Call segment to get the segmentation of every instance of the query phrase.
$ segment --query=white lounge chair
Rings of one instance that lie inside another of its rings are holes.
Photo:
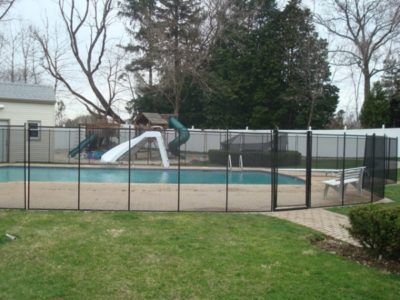
[[[340,199],[342,194],[343,189],[345,191],[348,184],[352,185],[357,189],[359,194],[362,195],[362,191],[363,175],[366,167],[359,167],[355,168],[351,168],[342,170],[338,170],[336,178],[322,182],[325,184],[324,195],[324,199],[328,198],[327,197],[328,190],[331,186],[337,193],[338,199]]]

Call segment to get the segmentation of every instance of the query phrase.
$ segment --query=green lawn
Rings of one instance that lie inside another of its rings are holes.
[[[0,238],[0,299],[208,299],[397,299],[400,294],[400,276],[390,274],[363,266],[333,254],[321,251],[310,243],[310,238],[317,235],[313,231],[278,219],[255,214],[184,213],[72,212],[44,212],[0,211],[0,234],[7,232],[19,236],[15,242]]]

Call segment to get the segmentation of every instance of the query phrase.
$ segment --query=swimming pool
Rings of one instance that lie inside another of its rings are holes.
[[[78,168],[53,167],[30,167],[30,178],[31,182],[78,182]],[[106,168],[80,168],[80,180],[84,183],[128,183],[128,169]],[[226,170],[217,170],[181,169],[180,180],[181,184],[226,184]],[[173,184],[178,182],[178,170],[150,169],[131,169],[131,182],[136,183],[164,183]],[[228,176],[230,184],[271,184],[271,175],[269,172],[255,171],[230,171]],[[0,182],[12,182],[24,180],[24,167],[0,167]],[[304,184],[304,180],[298,178],[279,174],[278,179],[278,184],[283,184],[300,185]]]

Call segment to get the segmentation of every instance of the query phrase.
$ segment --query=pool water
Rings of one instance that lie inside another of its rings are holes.
[[[78,168],[48,167],[30,167],[30,180],[33,182],[78,182]],[[96,168],[80,168],[80,178],[81,182],[94,183],[96,182],[101,183],[128,183],[128,173],[127,169]],[[150,169],[131,169],[131,182],[136,183],[168,183],[172,184],[178,182],[178,170]],[[186,170],[181,170],[180,177],[181,184],[226,184],[226,170]],[[271,184],[271,173],[258,171],[230,171],[228,175],[229,183],[234,184]],[[0,167],[0,182],[24,181],[24,167]],[[304,184],[304,180],[292,176],[278,175],[278,184],[291,184],[300,185]],[[26,170],[26,176],[28,176],[28,170]]]

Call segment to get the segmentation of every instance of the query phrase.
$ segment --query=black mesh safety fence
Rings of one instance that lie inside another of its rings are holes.
[[[169,144],[169,151],[177,145],[181,144],[180,151],[179,180],[179,209],[182,211],[227,211],[227,205],[228,151],[227,142],[229,139],[229,135],[228,131],[192,131],[188,137],[181,133],[182,140],[177,140],[178,143],[174,144],[172,140]]]
[[[26,131],[24,126],[0,126],[0,208],[12,208],[27,209],[27,178],[26,153]]]
[[[79,195],[78,191],[79,181],[79,150],[76,149],[79,143],[78,139],[71,138],[72,135],[68,129],[61,129],[50,127],[41,127],[35,130],[27,129],[27,146],[28,202],[29,209],[65,209],[74,210],[78,209],[78,203]],[[78,138],[79,129],[72,129],[76,134]],[[75,152],[71,151],[75,148]]]
[[[393,138],[387,137],[386,140],[385,151],[386,149],[386,163],[385,167],[386,173],[386,184],[393,184],[397,183],[398,177],[398,171],[397,173],[398,165],[398,159],[397,155],[398,151],[398,140],[397,138]]]
[[[168,156],[167,150],[171,142],[178,143],[179,134],[168,140],[168,134],[164,131],[134,131],[132,128],[130,132],[131,138],[127,144],[130,150],[125,157],[125,161],[130,167],[130,210],[139,211],[175,211],[179,210],[178,200],[179,196],[179,167],[181,163],[180,156],[180,151],[176,151]]]
[[[258,133],[229,131],[228,136],[228,144],[224,140],[223,148],[227,150],[228,155],[227,186],[227,205],[228,211],[271,211],[271,196],[272,156],[272,135],[271,131],[267,131]]]
[[[329,134],[315,134],[310,131],[299,131],[295,132],[274,130],[189,130],[185,127],[163,130],[140,130],[131,126],[109,124],[104,126],[84,125],[74,128],[11,126],[0,126],[0,208],[82,210],[151,211],[184,211],[251,212],[347,205],[377,201],[385,196],[385,184],[397,183],[397,165],[398,139],[392,137],[371,135]]]
[[[344,205],[350,205],[370,202],[371,196],[369,192],[363,189],[363,178],[367,172],[366,167],[359,158],[361,153],[365,153],[366,137],[362,136],[344,135],[344,154],[343,167],[341,171],[341,183],[340,196]]]
[[[342,198],[339,190],[341,183],[340,175],[344,160],[344,135],[312,134],[311,167],[312,171],[311,196],[311,207],[320,207],[342,205]]]
[[[307,142],[307,133],[295,133],[275,132],[275,147],[276,153],[275,157],[277,196],[277,205],[276,209],[305,208],[306,206],[306,196],[307,187],[306,176],[307,152],[309,146]]]

